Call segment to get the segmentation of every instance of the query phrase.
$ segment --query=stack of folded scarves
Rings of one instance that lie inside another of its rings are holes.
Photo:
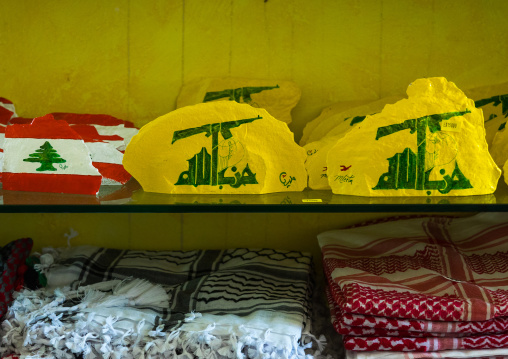
[[[389,359],[432,358],[487,358],[508,357],[508,213],[482,213],[472,217],[462,218],[440,217],[397,217],[364,224],[347,229],[325,232],[318,236],[323,255],[323,265],[328,284],[327,295],[335,329],[342,335],[348,358],[364,359],[377,358]]]
[[[238,358],[251,359],[272,358],[303,359],[312,345],[313,336],[309,332],[311,298],[313,288],[312,259],[309,254],[299,252],[264,249],[197,250],[191,251],[153,251],[121,250],[87,246],[47,249],[37,269],[47,274],[48,287],[37,290],[23,290],[18,293],[2,323],[0,355],[13,354],[32,357],[72,358],[76,356],[88,359],[100,357],[125,358],[210,358],[215,359]],[[323,358],[317,350],[315,358]]]

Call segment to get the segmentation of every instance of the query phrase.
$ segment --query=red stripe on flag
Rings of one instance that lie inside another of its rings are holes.
[[[114,117],[108,115],[86,115],[67,113],[53,113],[54,118],[58,120],[64,120],[72,125],[90,125],[113,126],[118,126],[122,125],[126,128],[137,128],[132,122],[128,121],[121,120]],[[32,118],[15,117],[10,120],[10,124],[26,124],[30,123],[34,119]],[[79,117],[73,120],[72,116],[77,116]],[[88,118],[84,117],[88,116]],[[106,118],[99,118],[104,117]]]
[[[67,122],[63,121],[56,121],[51,114],[49,114],[42,117],[38,117],[33,120],[31,124],[27,125],[11,125],[6,128],[6,138],[25,138],[48,139],[70,139],[81,140],[81,137],[73,130],[71,128]]]
[[[96,195],[100,188],[101,180],[101,176],[73,175],[51,174],[25,173],[17,173],[3,172],[3,189],[6,190],[18,191],[41,192],[66,193]]]
[[[9,124],[30,124],[33,120],[33,118],[15,117],[11,119],[10,118]]]
[[[85,142],[90,142],[111,141],[123,141],[123,138],[117,135],[100,135],[95,127],[91,125],[72,125],[71,128],[77,132],[81,136]]]
[[[124,169],[123,165],[119,164],[115,164],[98,162],[92,162],[93,166],[97,168],[103,177],[116,181],[124,185],[132,176]]]
[[[70,124],[81,124],[109,126],[113,126],[124,125],[124,121],[109,115],[99,114],[86,114],[64,113],[53,113],[54,118],[58,120],[64,120]]]
[[[5,125],[8,123],[11,118],[13,114],[13,112],[4,107],[0,106],[0,123]]]
[[[10,100],[6,99],[7,98],[0,97],[0,103],[9,104],[13,104]]]

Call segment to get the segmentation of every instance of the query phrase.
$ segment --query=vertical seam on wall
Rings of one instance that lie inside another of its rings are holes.
[[[382,93],[383,89],[383,36],[384,16],[383,12],[384,8],[384,2],[385,1],[381,0],[380,19],[380,31],[379,58],[379,77],[378,98],[382,98],[383,97]]]
[[[294,81],[294,59],[295,47],[294,36],[295,28],[294,24],[295,14],[295,7],[293,3],[289,3],[292,5],[290,9],[291,15],[291,22],[290,20],[291,26],[291,44],[290,65],[290,72],[291,80]]]
[[[132,235],[133,230],[132,221],[132,213],[128,213],[128,249],[132,249],[133,236]]]
[[[264,31],[264,36],[268,43],[268,49],[271,49],[271,36],[268,36],[268,28],[267,11],[266,7],[268,2],[264,1],[263,6],[263,11]],[[268,77],[270,80],[272,78],[271,69],[272,59],[272,55],[271,51],[268,51],[267,71]]]
[[[268,241],[268,236],[269,218],[269,214],[266,214],[265,212],[264,217],[264,240],[263,247],[267,247]]]
[[[130,67],[131,65],[130,52],[130,25],[131,1],[129,0],[127,2],[127,118],[130,122],[132,120],[131,111],[131,97],[130,76],[131,71]]]
[[[225,239],[223,243],[221,245],[222,248],[220,249],[225,249],[231,247],[229,244],[230,239],[229,236],[229,225],[231,212],[230,214],[229,212],[225,214],[225,233],[224,235]]]
[[[321,0],[320,5],[320,11],[319,16],[320,14],[321,19],[323,19],[324,12],[328,10],[326,6],[326,1]],[[320,42],[323,43],[325,42],[323,41],[326,37],[324,29],[323,24],[322,22],[319,23],[320,37]],[[318,81],[319,85],[318,86],[320,93],[325,93],[325,88],[329,85],[322,81]],[[325,72],[326,74],[325,66],[320,66],[318,76],[320,76],[320,78],[324,78]],[[324,46],[320,46],[319,49],[319,57],[324,58],[325,51]]]
[[[230,32],[229,51],[229,58],[228,71],[228,75],[231,76],[232,61],[232,57],[233,37],[233,12],[234,0],[231,0],[230,3]]]
[[[433,50],[435,38],[435,1],[433,0],[431,5],[432,13],[431,25],[430,44],[428,54],[427,62],[426,77],[430,77],[431,76],[430,72],[433,54]]]
[[[181,80],[182,86],[184,83],[184,79],[185,81],[184,74],[184,52],[185,48],[184,44],[185,34],[185,0],[182,0],[182,29],[181,48]]]
[[[180,213],[180,250],[183,250],[184,248],[183,243],[184,245],[184,213]]]

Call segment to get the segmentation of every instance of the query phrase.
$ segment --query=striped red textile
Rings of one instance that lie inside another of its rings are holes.
[[[425,217],[382,221],[376,224],[323,233],[318,236],[323,254],[323,265],[329,284],[329,302],[335,329],[344,336],[345,349],[357,350],[423,351],[508,348],[508,213],[483,213],[469,218]]]
[[[337,332],[344,335],[343,340],[345,349],[356,351],[416,351],[431,352],[447,350],[485,349],[506,348],[508,340],[508,333],[499,334],[487,333],[472,335],[450,332],[448,333],[414,332],[406,332],[398,330],[393,330],[373,328],[351,327],[343,326],[340,319],[341,314],[340,309],[333,300],[333,296],[328,291],[327,295],[333,324]]]
[[[507,318],[496,318],[490,321],[482,322],[463,322],[465,327],[462,327],[455,322],[440,322],[399,320],[392,318],[356,315],[354,321],[348,320],[352,317],[347,313],[343,313],[340,308],[335,302],[329,288],[326,291],[328,303],[331,312],[332,322],[336,331],[341,334],[351,336],[382,336],[405,337],[461,337],[472,336],[482,334],[504,334],[508,333]],[[492,324],[489,326],[483,325],[486,323],[495,323],[498,319],[501,324],[499,325]],[[423,328],[417,331],[417,327]],[[432,327],[435,324],[437,328]]]
[[[388,222],[369,226],[326,232],[318,236],[323,255],[324,266],[344,296],[335,298],[343,312],[399,318],[445,321],[480,321],[508,315],[508,213],[483,213],[473,217],[457,218],[428,217]]]
[[[482,350],[453,350],[434,352],[382,352],[378,351],[364,352],[346,351],[346,355],[345,359],[463,359],[467,358],[476,359],[508,359],[507,349],[484,349]]]
[[[417,337],[420,336],[465,336],[479,334],[492,333],[499,334],[508,332],[508,317],[499,317],[484,321],[458,321],[454,322],[446,321],[431,321],[411,319],[405,319],[346,313],[342,312],[340,308],[336,303],[332,291],[336,295],[340,295],[336,286],[332,282],[327,289],[327,294],[329,297],[329,304],[333,310],[336,323],[334,322],[337,331],[342,334],[355,335],[371,335],[373,334],[385,336],[402,336],[404,335]]]
[[[350,337],[346,336],[344,339],[344,346],[347,350],[362,351],[360,350],[377,351],[381,351],[385,350],[394,351],[420,351],[429,352],[447,350],[452,350],[487,349],[504,348],[508,347],[508,335],[489,335],[469,337],[457,338],[450,337],[446,338],[424,338],[402,337],[382,337],[378,336],[370,337]]]

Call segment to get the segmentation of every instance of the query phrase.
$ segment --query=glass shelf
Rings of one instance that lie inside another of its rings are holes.
[[[0,213],[171,213],[258,212],[298,213],[307,212],[324,213],[343,212],[499,212],[508,212],[508,186],[501,180],[495,193],[490,195],[459,197],[364,197],[336,195],[326,190],[306,190],[302,192],[288,192],[258,195],[173,195],[144,192],[136,181],[132,180],[124,186],[103,186],[97,196],[5,191],[0,189]]]

